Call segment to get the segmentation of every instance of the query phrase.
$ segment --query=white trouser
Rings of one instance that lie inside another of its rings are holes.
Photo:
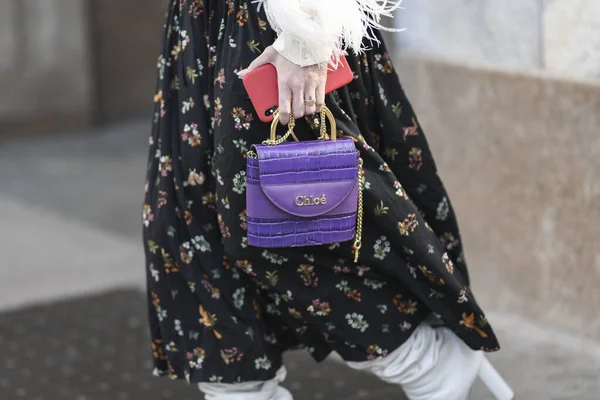
[[[466,400],[481,367],[484,357],[483,352],[472,350],[452,332],[447,328],[433,328],[427,324],[423,323],[416,329],[407,342],[385,357],[371,361],[361,362],[347,362],[351,368],[370,372],[387,382],[397,384],[401,386],[410,400]]]
[[[284,381],[287,374],[285,367],[281,367],[277,372],[274,379],[267,381],[254,381],[235,384],[199,383],[199,388],[205,395],[205,400],[293,400],[291,393],[286,389],[278,385]]]
[[[483,360],[483,353],[469,348],[447,328],[434,328],[423,322],[403,345],[385,357],[370,361],[346,363],[353,369],[370,372],[386,382],[397,384],[401,386],[410,400],[465,400],[477,376]],[[265,382],[248,382],[240,384],[219,384],[203,383],[199,385],[200,390],[206,394],[205,400],[292,400],[291,394],[279,385],[285,378],[286,372],[283,366],[273,380]]]

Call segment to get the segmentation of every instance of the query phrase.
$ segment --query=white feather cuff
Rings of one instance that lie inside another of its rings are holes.
[[[271,26],[278,34],[284,36],[288,54],[299,53],[304,54],[303,60],[323,64],[328,64],[323,59],[323,53],[329,53],[335,64],[348,47],[358,54],[365,49],[362,44],[365,37],[372,41],[377,41],[373,29],[395,31],[399,30],[382,26],[380,22],[383,16],[392,17],[392,13],[400,7],[401,0],[254,0],[253,3],[259,3],[259,7],[264,6],[266,15]]]

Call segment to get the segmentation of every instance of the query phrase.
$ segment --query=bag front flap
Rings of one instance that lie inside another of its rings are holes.
[[[343,214],[355,212],[357,207],[357,202],[350,200],[357,199],[358,179],[353,180],[335,181],[316,182],[297,184],[261,184],[261,188],[267,197],[273,204],[286,213],[299,217],[313,217],[322,215],[330,212],[339,207],[336,213]],[[353,194],[352,198],[349,197]],[[343,202],[348,199],[349,201]]]

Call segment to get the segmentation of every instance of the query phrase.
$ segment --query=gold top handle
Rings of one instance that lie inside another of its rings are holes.
[[[322,140],[327,139],[335,141],[336,137],[337,128],[334,116],[326,106],[323,106],[320,115],[320,136],[318,139]],[[295,121],[292,115],[288,124],[288,131],[279,139],[277,139],[277,128],[279,124],[279,115],[276,111],[272,122],[270,140],[265,141],[264,144],[277,145],[282,143],[285,141],[291,136],[297,141],[299,141],[294,133]],[[326,119],[328,120],[331,128],[331,134],[327,135]]]

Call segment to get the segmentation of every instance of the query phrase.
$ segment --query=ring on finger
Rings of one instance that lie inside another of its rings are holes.
[[[305,105],[308,106],[312,106],[316,105],[316,101],[311,98],[312,99],[305,99]]]

